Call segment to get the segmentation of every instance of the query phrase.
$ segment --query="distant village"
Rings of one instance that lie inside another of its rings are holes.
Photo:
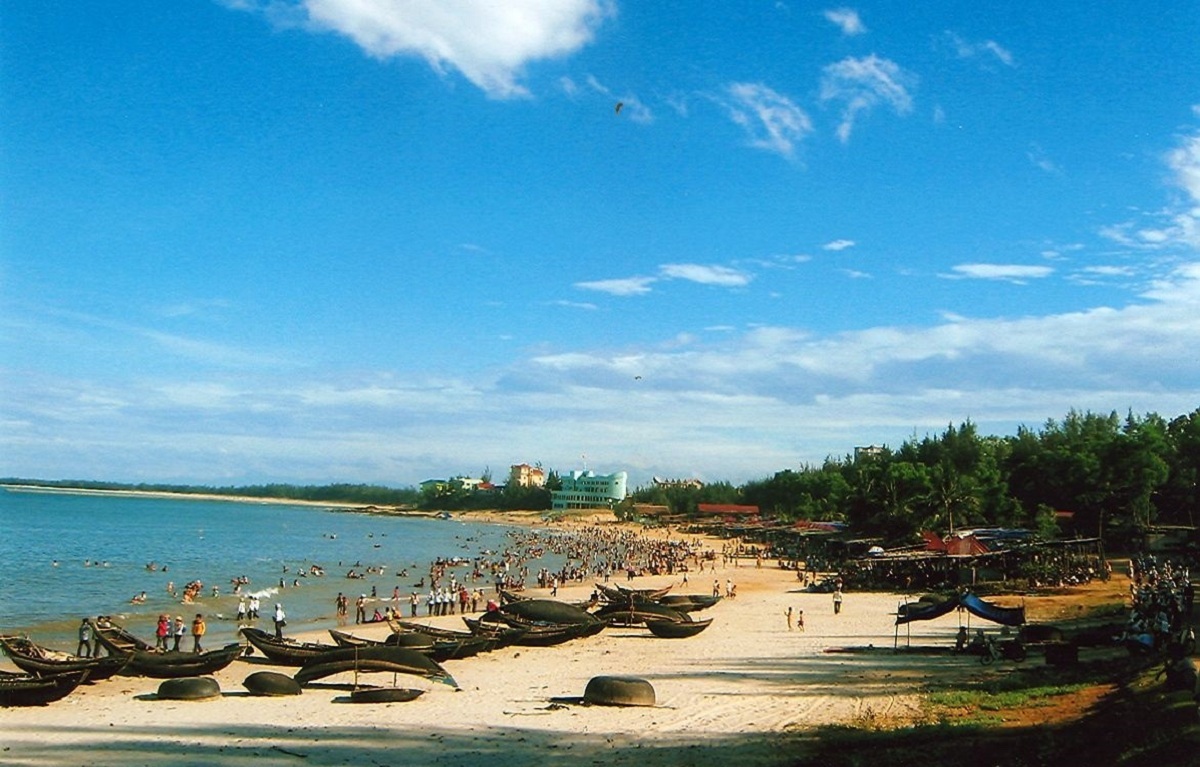
[[[584,469],[557,476],[556,486],[550,489],[553,510],[613,508],[628,496],[627,473],[623,471],[601,475],[589,470]],[[423,496],[428,497],[441,495],[450,492],[465,492],[475,494],[493,493],[502,490],[504,486],[495,484],[486,475],[482,478],[462,476],[446,479],[429,479],[420,483],[419,488]],[[523,463],[510,466],[507,485],[523,488],[545,488],[549,478],[548,473],[540,466]]]

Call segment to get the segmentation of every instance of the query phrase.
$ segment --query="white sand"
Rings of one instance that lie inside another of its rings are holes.
[[[251,698],[240,684],[249,673],[274,667],[239,661],[217,675],[224,696],[205,702],[155,701],[159,680],[122,676],[78,689],[70,697],[46,707],[0,709],[0,762],[9,765],[132,765],[136,764],[281,765],[519,765],[530,764],[745,765],[789,763],[797,736],[815,725],[917,715],[916,686],[934,672],[978,673],[978,663],[970,657],[885,653],[824,653],[831,646],[893,646],[897,595],[848,593],[842,615],[834,616],[830,595],[800,593],[794,574],[767,566],[717,569],[722,588],[729,577],[738,585],[738,597],[697,615],[716,619],[707,632],[681,641],[655,638],[644,629],[609,628],[598,636],[548,648],[513,647],[445,664],[463,689],[402,677],[399,685],[428,689],[422,697],[407,703],[360,705],[334,702],[345,691],[311,688],[297,698]],[[652,709],[552,705],[552,697],[581,697],[590,677],[605,674],[635,675],[653,683],[659,704]],[[958,620],[954,615],[912,627],[912,644],[952,643]],[[688,588],[676,582],[675,593],[711,593],[713,575],[693,573]],[[805,614],[807,630],[788,632],[783,615],[789,605]],[[589,584],[560,590],[559,599],[586,598]],[[638,587],[666,585],[669,577],[647,577],[633,583]],[[447,627],[463,628],[459,617],[433,619]],[[371,626],[361,634],[382,637],[387,627]],[[303,638],[329,642],[326,635],[310,634]],[[363,680],[389,684],[391,676]]]

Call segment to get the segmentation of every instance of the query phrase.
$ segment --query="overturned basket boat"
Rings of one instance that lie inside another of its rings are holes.
[[[713,618],[699,621],[689,621],[677,622],[665,620],[646,620],[646,626],[655,636],[663,638],[687,638],[699,634],[711,625]]]

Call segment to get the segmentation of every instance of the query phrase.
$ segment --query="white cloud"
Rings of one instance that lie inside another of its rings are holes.
[[[726,287],[739,287],[748,284],[752,279],[752,275],[727,267],[716,265],[684,264],[667,264],[660,267],[661,273],[664,277],[672,279],[680,279],[707,285],[712,285]]]
[[[608,97],[611,101],[618,114],[622,115],[635,122],[646,124],[654,121],[653,112],[634,95],[630,93],[618,96],[608,87],[601,83],[594,76],[590,75],[586,78],[588,85],[596,92]]]
[[[723,101],[732,120],[747,132],[751,146],[789,157],[793,156],[795,143],[803,139],[813,131],[812,123],[807,113],[787,97],[760,83],[733,83],[725,89],[731,100]]]
[[[577,302],[565,300],[558,300],[551,302],[551,305],[569,308],[588,310],[596,310],[598,309],[597,305],[589,302]]]
[[[1041,279],[1049,276],[1054,272],[1053,268],[1047,266],[1006,264],[970,263],[952,266],[953,275],[942,275],[947,277],[998,280],[1007,281],[1022,284],[1031,279]]]
[[[1171,172],[1170,183],[1182,193],[1183,197],[1152,217],[1152,223],[1124,222],[1101,227],[1100,234],[1127,247],[1151,250],[1184,249],[1190,252],[1200,247],[1200,132],[1180,138],[1176,147],[1165,154],[1164,163]]]
[[[841,251],[852,247],[856,245],[856,241],[845,239],[838,239],[829,242],[822,246],[823,250],[834,251]]]
[[[890,105],[897,114],[905,114],[912,110],[912,97],[909,91],[917,85],[918,77],[891,61],[872,54],[864,58],[848,58],[824,67],[819,98],[823,101],[844,102],[841,122],[837,130],[838,137],[845,144],[849,139],[859,114],[869,111],[881,103]]]
[[[626,296],[641,295],[651,292],[651,285],[658,280],[652,277],[630,277],[623,278],[582,282],[575,283],[575,287],[582,289],[596,291],[618,296]]]
[[[993,40],[986,40],[982,42],[974,42],[968,41],[952,31],[945,31],[945,38],[950,42],[959,58],[970,59],[981,57],[994,58],[1003,64],[1010,67],[1015,66],[1015,60],[1011,52]]]
[[[863,34],[867,31],[856,10],[846,7],[826,10],[823,15],[829,21],[839,27],[844,35],[851,36]]]
[[[347,37],[369,55],[382,59],[403,56],[421,57],[440,74],[454,69],[494,98],[508,98],[526,95],[528,90],[519,82],[527,64],[570,55],[590,43],[598,27],[614,10],[607,0],[525,0],[521,2],[496,2],[482,0],[301,0],[297,3],[236,1],[231,7],[257,10],[278,21],[283,13],[289,17],[302,10],[306,14],[308,28],[331,31]]]
[[[1121,277],[1133,276],[1136,272],[1133,268],[1125,266],[1106,266],[1101,265],[1085,267],[1080,270],[1085,273],[1098,276]]]

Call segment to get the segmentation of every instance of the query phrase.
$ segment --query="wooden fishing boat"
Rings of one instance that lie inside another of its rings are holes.
[[[46,675],[37,675],[25,673],[0,672],[0,706],[27,706],[44,705],[66,697],[87,678],[90,672],[88,669],[79,670]]]
[[[590,626],[598,622],[597,618],[580,607],[556,600],[542,599],[527,599],[509,603],[502,606],[499,611],[506,618],[514,618],[522,622],[562,625],[567,624]]]
[[[97,624],[95,628],[95,635],[111,654],[129,658],[130,662],[124,669],[127,673],[161,679],[208,675],[226,668],[244,651],[241,643],[232,643],[221,648],[202,653],[175,651],[164,652],[155,648],[116,624]]]
[[[113,655],[93,658],[76,656],[41,646],[24,637],[6,635],[0,637],[0,646],[18,668],[26,672],[43,676],[66,672],[85,670],[89,671],[87,681],[92,682],[104,680],[123,670],[131,661],[130,656]]]
[[[414,700],[425,692],[424,690],[412,688],[386,687],[365,686],[356,688],[350,692],[349,702],[356,703],[379,703],[406,702]]]
[[[671,590],[672,586],[668,586],[656,589],[631,589],[620,585],[610,586],[599,584],[594,584],[603,597],[613,602],[626,602],[630,600],[656,601],[664,597]]]
[[[313,658],[304,664],[294,677],[303,687],[316,680],[339,673],[351,671],[358,673],[374,671],[411,674],[457,687],[456,681],[440,664],[417,650],[410,648],[383,646],[338,648]]]
[[[395,633],[381,640],[365,638],[331,629],[329,632],[339,646],[344,648],[382,646],[408,647],[422,652],[438,662],[469,657],[493,649],[495,643],[488,638],[475,636],[467,632],[447,632],[459,635],[452,638],[432,636],[423,632],[407,632]]]
[[[493,620],[462,618],[472,631],[483,635],[505,628],[516,628],[522,630],[521,634],[511,643],[516,646],[552,646],[576,639],[594,635],[605,628],[606,624],[598,621],[593,624],[539,624],[522,621],[512,616],[503,616],[499,623]]]
[[[662,620],[646,620],[646,626],[655,636],[663,638],[687,638],[697,635],[711,625],[713,618],[700,621],[689,621],[677,622]]]
[[[242,627],[240,632],[254,648],[261,652],[266,658],[280,665],[291,666],[301,666],[308,661],[329,651],[339,649],[338,645],[312,642],[302,642],[287,638],[281,639],[256,627]]]
[[[712,607],[722,599],[721,595],[693,594],[689,595],[665,595],[658,600],[659,603],[673,608],[682,612],[694,612]]]
[[[626,604],[611,603],[596,611],[595,617],[604,621],[613,626],[633,626],[642,624],[652,620],[678,622],[685,622],[687,618],[685,614],[673,608],[653,602],[632,601]]]
[[[239,643],[232,643],[221,648],[202,653],[138,651],[132,654],[130,663],[126,668],[127,673],[161,679],[166,679],[208,675],[213,674],[227,667],[242,654],[244,647]]]
[[[421,624],[409,621],[393,621],[393,630],[399,634],[412,633],[425,634],[441,641],[457,641],[478,640],[482,642],[477,652],[489,652],[512,644],[524,634],[526,630],[503,624],[488,624],[487,630],[476,632],[455,630]],[[456,657],[467,657],[461,654]]]
[[[105,624],[97,623],[94,627],[94,634],[99,643],[111,654],[128,656],[136,651],[155,652],[156,648],[152,645],[144,641],[117,625],[109,623]]]

